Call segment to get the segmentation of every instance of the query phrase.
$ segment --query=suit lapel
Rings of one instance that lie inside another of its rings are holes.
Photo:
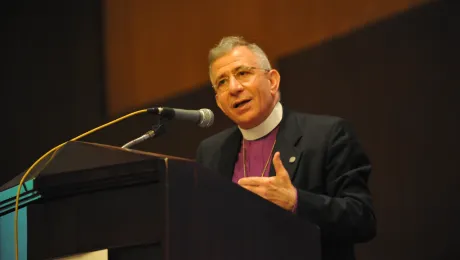
[[[294,178],[298,163],[300,159],[302,152],[296,147],[302,137],[302,132],[298,125],[295,115],[284,108],[283,111],[283,118],[280,124],[279,130],[277,134],[277,139],[274,150],[274,153],[278,151],[280,152],[280,157],[284,167],[285,167],[289,174],[291,180]],[[270,176],[276,176],[272,161],[270,171]]]
[[[222,148],[220,152],[220,157],[218,165],[218,171],[227,178],[232,179],[234,170],[235,163],[236,163],[241,145],[242,136],[238,128],[234,127],[233,131],[230,134],[223,142]]]

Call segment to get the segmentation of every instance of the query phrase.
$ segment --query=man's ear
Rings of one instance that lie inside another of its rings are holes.
[[[276,95],[276,93],[278,93],[280,81],[280,76],[279,72],[275,69],[271,69],[273,70],[269,71],[270,90],[270,91],[272,95]]]

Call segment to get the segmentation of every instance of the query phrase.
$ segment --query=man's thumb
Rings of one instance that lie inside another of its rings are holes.
[[[282,176],[286,175],[286,171],[284,167],[280,158],[280,152],[276,152],[274,155],[273,159],[273,163],[275,170],[277,176]]]

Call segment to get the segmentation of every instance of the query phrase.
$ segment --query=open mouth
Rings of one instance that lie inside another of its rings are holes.
[[[235,103],[233,106],[233,108],[237,108],[243,106],[251,101],[250,99],[246,99],[248,100],[243,100]]]

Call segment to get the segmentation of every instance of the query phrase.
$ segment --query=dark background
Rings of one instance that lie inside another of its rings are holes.
[[[435,1],[369,25],[274,61],[281,74],[282,101],[287,106],[303,112],[338,115],[351,121],[371,158],[375,169],[370,181],[375,200],[378,222],[378,236],[371,242],[357,246],[359,259],[460,259],[460,245],[457,238],[460,227],[460,180],[457,165],[460,143],[459,67],[459,10],[457,1]],[[104,44],[104,8],[100,1],[56,1],[11,1],[3,4],[1,13],[2,21],[3,68],[1,90],[3,140],[2,170],[0,174],[0,183],[4,183],[24,170],[49,149],[113,118],[106,113],[106,96]],[[139,145],[137,149],[193,158],[196,146],[201,139],[230,125],[216,106],[209,84],[203,83],[201,87],[166,100],[156,101],[155,105],[195,109],[205,107],[212,109],[216,116],[215,125],[209,129],[201,129],[187,122],[171,122],[164,136]],[[84,140],[119,146],[148,130],[155,121],[155,117],[143,115],[132,118],[92,135]]]

